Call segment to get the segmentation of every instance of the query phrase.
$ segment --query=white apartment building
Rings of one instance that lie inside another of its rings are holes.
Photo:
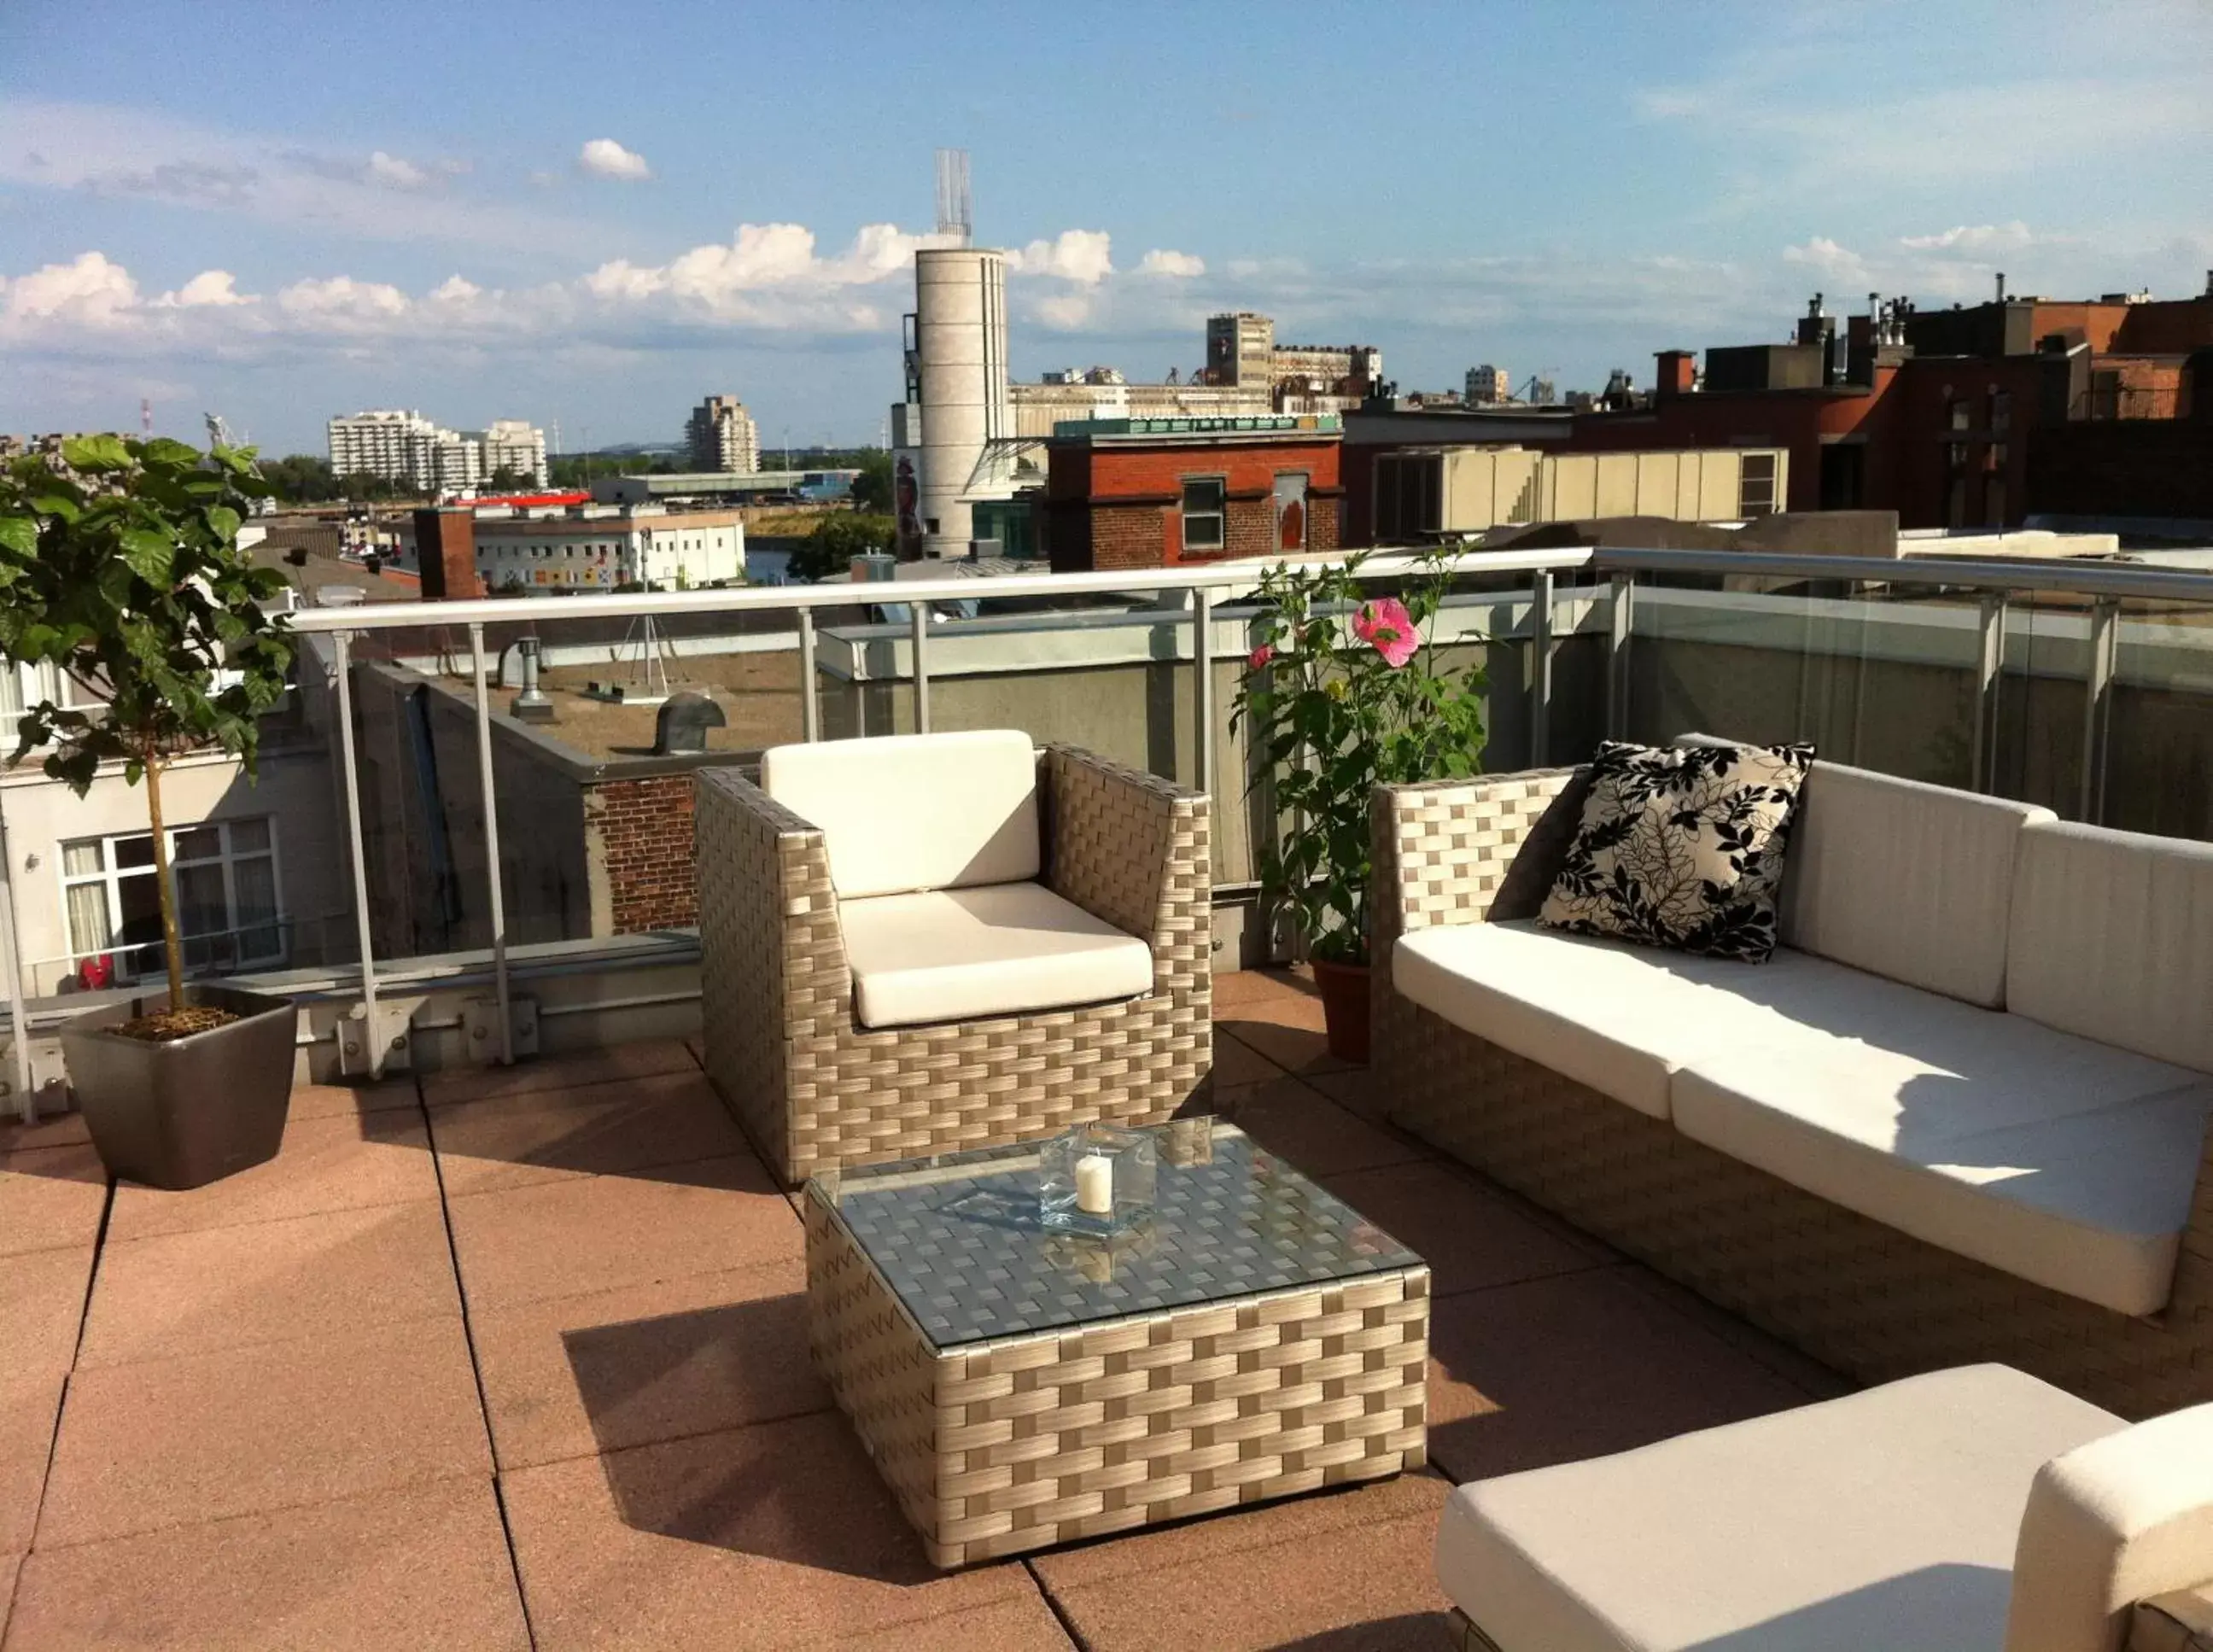
[[[519,419],[494,420],[482,436],[482,469],[487,479],[503,468],[531,479],[538,486],[546,486],[550,479],[544,430]]]
[[[493,595],[601,590],[637,584],[677,589],[744,580],[745,537],[741,513],[736,509],[672,511],[661,505],[619,506],[596,504],[516,512],[512,507],[490,505],[477,510],[473,525],[476,570]],[[411,521],[399,527],[399,566],[419,571],[420,559]]]
[[[499,419],[484,432],[462,432],[442,427],[414,411],[369,410],[328,421],[329,457],[333,472],[340,477],[366,472],[427,493],[451,494],[475,490],[502,466],[530,475],[537,485],[545,485],[548,476],[544,432],[521,420]]]
[[[686,428],[692,466],[697,471],[753,474],[760,469],[758,427],[739,398],[715,395],[707,397],[691,414]]]
[[[1511,400],[1510,380],[1506,369],[1486,363],[1469,369],[1466,375],[1465,400],[1470,405],[1500,405]]]

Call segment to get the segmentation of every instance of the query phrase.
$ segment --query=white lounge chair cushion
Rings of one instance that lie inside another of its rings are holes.
[[[1728,995],[1711,984],[1751,979],[1777,965],[1753,965],[1539,930],[1530,919],[1501,923],[1436,926],[1407,933],[1397,940],[1391,961],[1393,984],[1399,993],[1464,1029],[1658,1119],[1670,1117],[1669,1076],[1687,1059],[1727,1033],[1721,1023],[1733,1012]]]
[[[2047,1460],[2124,1427],[2119,1418],[2004,1366],[1976,1366],[1908,1379],[1837,1400],[1685,1436],[1636,1451],[1466,1484],[1446,1503],[1435,1552],[1439,1584],[1503,1652],[2000,1652],[2016,1534],[2033,1478]]]
[[[1789,947],[1986,1008],[2004,1006],[2009,933],[2016,847],[2025,824],[2057,818],[2047,809],[1817,760],[1801,789],[1786,857],[1780,912],[1781,941]]]
[[[2049,1028],[2019,1015],[1985,1010],[1802,954],[1782,954],[1766,968],[1748,972],[1729,1039],[1690,1054],[1671,1082],[1674,1124],[1685,1135],[1834,1203],[1957,1253],[2127,1314],[2156,1312],[2169,1295],[2180,1232],[2187,1222],[2213,1088],[2201,1075]]]
[[[1027,735],[1017,730],[984,730],[817,742],[772,747],[762,754],[761,786],[767,794],[824,833],[834,889],[844,899],[1036,879],[1043,866],[1037,793],[1037,756]]]
[[[978,1019],[1142,996],[1154,985],[1150,948],[1037,883],[1009,883],[840,901],[839,916],[853,984],[856,1019],[864,1027],[881,1027]]]
[[[2020,1529],[2006,1652],[2119,1652],[2135,1603],[2213,1579],[2213,1405],[2201,1405],[2148,1421],[2078,1447],[2044,1466],[2033,1485]]]
[[[2016,870],[2009,962],[2009,1009],[2039,1021],[2204,1071],[2213,1072],[2213,844],[2054,821],[2023,831]]]

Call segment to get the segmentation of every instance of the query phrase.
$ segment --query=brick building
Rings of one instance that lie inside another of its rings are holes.
[[[1039,506],[1043,544],[1056,571],[1153,567],[1219,559],[1337,550],[1341,541],[1340,430],[1333,416],[1305,415],[1233,419],[1113,419],[1066,422],[1058,426],[1047,448],[1047,481]]]

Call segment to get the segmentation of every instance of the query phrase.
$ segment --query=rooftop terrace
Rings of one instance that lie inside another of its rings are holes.
[[[799,1647],[1442,1649],[1454,1644],[1430,1563],[1439,1509],[1452,1483],[1619,1449],[1841,1392],[1840,1380],[1381,1123],[1369,1076],[1326,1055],[1310,983],[1288,971],[1217,977],[1216,1108],[1430,1259],[1436,1271],[1428,1472],[939,1575],[814,1371],[806,1344],[802,1224],[680,1040],[631,1042],[521,1064],[296,1090],[283,1151],[271,1163],[188,1194],[107,1185],[74,1113],[0,1132],[0,1589],[6,1652],[87,1646]]]

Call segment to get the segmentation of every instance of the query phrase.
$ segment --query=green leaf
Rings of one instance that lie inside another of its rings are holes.
[[[123,561],[141,578],[157,587],[166,587],[171,582],[175,546],[173,535],[154,529],[135,528],[125,530],[120,538]]]
[[[210,528],[226,546],[235,541],[242,520],[240,513],[226,505],[216,505],[207,509],[204,519]]]
[[[200,452],[185,443],[164,437],[157,437],[137,444],[137,454],[141,463],[150,467],[198,467],[202,458]]]
[[[27,515],[0,515],[0,550],[27,558],[36,556],[38,551],[39,532],[36,520]]]
[[[101,473],[128,467],[132,460],[121,438],[112,434],[69,437],[62,444],[62,459],[71,468],[81,472]]]

